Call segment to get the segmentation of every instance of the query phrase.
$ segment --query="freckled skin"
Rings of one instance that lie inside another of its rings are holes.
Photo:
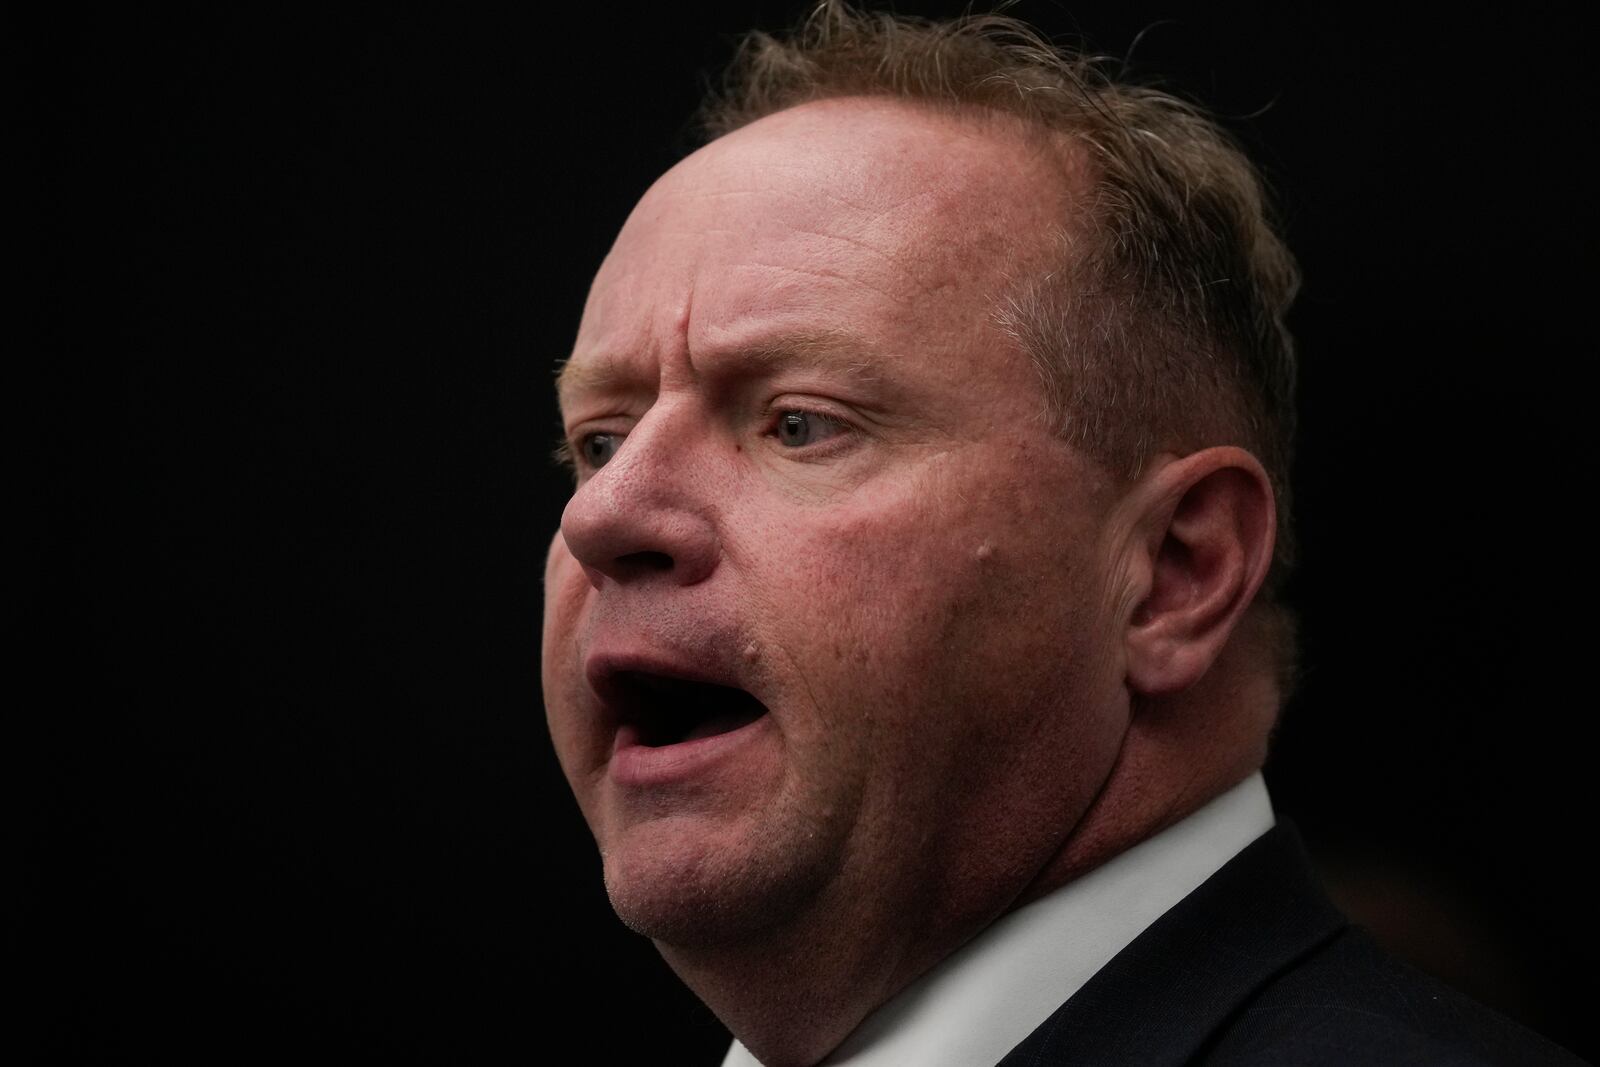
[[[779,1061],[827,1052],[869,1010],[1006,910],[1061,850],[1111,774],[1129,724],[1120,650],[1110,604],[1112,480],[1049,432],[1030,362],[990,321],[991,301],[1009,276],[1045,262],[1047,221],[1060,207],[1036,191],[1058,187],[1022,136],[885,101],[834,100],[785,111],[712,143],[663,177],[636,208],[594,282],[571,364],[608,368],[608,384],[562,398],[570,434],[596,428],[626,435],[612,460],[583,475],[548,555],[543,669],[546,704],[556,751],[603,854],[607,887],[622,919],[655,939],[669,962],[756,1051],[780,1014],[810,1033],[766,1046]],[[766,733],[712,780],[650,792],[620,788],[607,774],[611,739],[596,716],[582,666],[591,649],[620,636],[668,649],[721,650],[770,710]],[[740,363],[755,340],[825,325],[860,336],[867,376]],[[763,404],[832,403],[848,429],[810,453],[785,449],[766,429]],[[793,980],[771,991],[758,976],[787,968]],[[649,570],[627,563],[641,552],[672,563]]]

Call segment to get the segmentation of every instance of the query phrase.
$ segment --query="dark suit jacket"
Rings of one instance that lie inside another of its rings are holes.
[[[1295,831],[1282,823],[1248,847],[1136,939],[1000,1062],[1002,1067],[1202,1064],[1259,1067],[1321,1067],[1335,1065],[1574,1065],[1581,1060],[1458,993],[1385,955],[1365,933],[1349,924],[1322,892]]]

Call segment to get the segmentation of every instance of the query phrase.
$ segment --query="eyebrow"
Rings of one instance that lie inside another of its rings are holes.
[[[700,361],[714,371],[732,363],[739,369],[765,369],[796,365],[826,368],[841,372],[858,381],[878,381],[879,360],[873,356],[877,349],[858,335],[841,329],[823,328],[775,335],[714,352]],[[580,361],[574,358],[561,362],[556,382],[557,396],[563,398],[576,393],[613,391],[637,384],[637,374],[617,356],[601,355]]]

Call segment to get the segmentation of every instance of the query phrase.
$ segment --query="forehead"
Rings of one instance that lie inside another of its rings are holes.
[[[913,336],[941,346],[971,343],[986,329],[994,301],[1016,278],[1045,267],[1051,227],[1062,219],[1069,192],[1063,157],[1008,117],[957,116],[897,100],[850,98],[809,103],[762,119],[708,145],[668,172],[649,190],[627,221],[592,288],[563,387],[619,373],[635,358],[653,362],[732,347],[780,350],[822,336],[849,337],[891,348]]]

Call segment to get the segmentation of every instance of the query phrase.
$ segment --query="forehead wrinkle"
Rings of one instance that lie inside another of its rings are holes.
[[[822,266],[801,266],[793,264],[773,263],[756,261],[747,265],[745,269],[757,269],[774,271],[783,274],[804,276],[843,282],[878,294],[894,303],[909,307],[913,305],[913,301],[891,289],[842,272],[828,269]],[[924,286],[924,292],[933,292]]]
[[[860,250],[884,262],[915,283],[924,294],[931,295],[935,292],[901,256],[881,248],[868,241],[840,233],[795,226],[794,232],[828,241],[841,243]],[[882,293],[900,303],[909,303],[903,297],[890,293],[881,287],[868,285],[858,279],[846,279],[843,275],[819,271],[822,275],[836,277],[845,280],[851,280]]]

